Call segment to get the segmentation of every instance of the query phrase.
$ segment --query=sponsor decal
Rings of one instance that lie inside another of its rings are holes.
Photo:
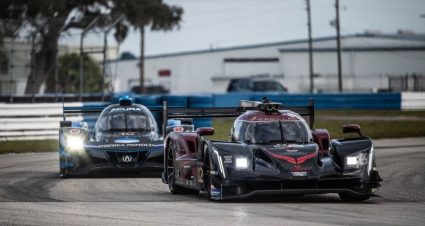
[[[184,130],[184,128],[179,126],[176,127],[175,128],[174,126],[173,131],[178,132],[183,132]]]
[[[289,170],[292,172],[305,172],[309,170],[310,169],[305,168],[300,165],[295,165]]]
[[[258,116],[254,116],[249,120],[256,121],[278,121],[281,119],[278,117],[270,117]]]
[[[105,144],[99,145],[99,148],[117,148],[134,147],[155,147],[155,144],[139,143],[115,143],[113,144]]]
[[[288,115],[277,115],[273,116],[273,115],[271,116],[252,116],[250,119],[250,121],[276,121],[283,120],[281,121],[294,120],[298,120],[298,118],[296,117],[292,117]]]
[[[70,134],[75,135],[80,134],[81,130],[80,129],[72,128],[74,129],[70,129],[69,132]]]
[[[296,149],[287,149],[286,151],[291,153],[298,152],[298,150]]]
[[[293,176],[302,177],[303,177],[307,176],[307,172],[291,172]]]
[[[126,154],[128,155],[123,155],[122,157],[122,161],[126,162],[127,163],[131,162],[133,158],[131,157],[133,156]]]
[[[212,184],[210,189],[211,195],[211,197],[217,199],[221,198],[221,190],[217,188],[215,188]]]
[[[109,111],[111,112],[118,111],[142,111],[142,109],[141,108],[129,107],[119,107],[117,108],[113,108]]]

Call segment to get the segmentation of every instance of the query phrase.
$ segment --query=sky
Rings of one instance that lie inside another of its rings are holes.
[[[146,32],[145,51],[146,55],[151,55],[237,46],[302,39],[307,39],[307,23],[306,0],[165,0],[166,4],[181,6],[184,10],[183,18],[179,29],[166,32],[149,30]],[[412,31],[425,34],[425,0],[340,0],[340,13],[341,35],[362,33],[366,30],[379,31],[383,33],[395,33],[400,29]],[[330,21],[335,19],[335,0],[311,0],[312,24],[312,37],[335,36],[335,28],[330,25]],[[126,39],[119,47],[120,52],[130,52],[139,57],[140,49],[140,39],[139,32],[132,29]],[[84,41],[86,45],[101,45],[103,38],[102,34],[89,33]],[[62,37],[60,43],[72,45],[79,45],[79,36],[77,31],[73,35]],[[110,46],[118,46],[111,33],[108,41]]]

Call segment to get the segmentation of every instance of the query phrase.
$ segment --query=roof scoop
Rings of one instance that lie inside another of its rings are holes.
[[[123,96],[119,98],[119,105],[122,106],[131,106],[133,102],[133,100],[130,96],[126,95],[127,96]]]
[[[271,113],[279,111],[281,104],[281,103],[276,102],[272,102],[271,100],[266,97],[265,97],[261,100],[263,101],[255,101],[241,100],[240,103],[240,108],[247,110],[256,110],[263,111],[267,113]]]

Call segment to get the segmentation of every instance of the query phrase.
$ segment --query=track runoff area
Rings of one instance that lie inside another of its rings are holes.
[[[232,224],[245,225],[346,225],[423,225],[425,221],[425,181],[423,173],[425,169],[425,138],[393,139],[375,140],[376,162],[383,180],[379,193],[382,197],[373,197],[367,201],[356,203],[344,203],[335,195],[273,196],[263,196],[246,199],[221,202],[210,202],[201,195],[171,195],[167,185],[162,183],[158,175],[130,175],[124,178],[119,175],[108,174],[68,179],[59,179],[57,165],[58,157],[56,153],[5,154],[0,156],[0,225],[117,225],[228,225]]]

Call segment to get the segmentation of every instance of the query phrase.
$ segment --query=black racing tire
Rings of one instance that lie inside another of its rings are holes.
[[[211,185],[212,179],[210,171],[211,167],[210,157],[210,153],[208,151],[208,147],[206,143],[203,149],[204,152],[203,157],[204,157],[203,161],[204,165],[203,170],[203,179],[202,177],[204,184],[204,193],[205,197],[209,200],[213,200],[211,198]]]
[[[171,193],[176,195],[187,194],[197,194],[200,192],[199,191],[191,189],[186,188],[175,184],[175,180],[174,159],[174,153],[171,142],[169,146],[168,144],[166,155],[167,155],[165,168],[166,172],[166,178],[169,189]]]
[[[59,176],[62,180],[63,179],[69,178],[69,173],[67,169],[61,168],[60,169]]]
[[[344,193],[339,193],[339,196],[342,201],[347,202],[358,202],[367,200],[372,196],[368,195],[355,195]]]

